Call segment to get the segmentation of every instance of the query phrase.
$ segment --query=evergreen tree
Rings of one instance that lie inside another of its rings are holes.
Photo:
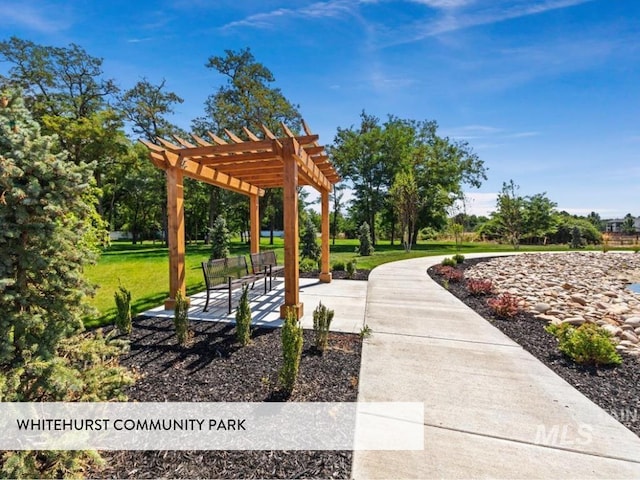
[[[359,242],[358,253],[362,256],[369,256],[373,254],[374,248],[372,244],[370,230],[369,225],[365,222],[359,227]]]
[[[221,258],[225,258],[229,256],[229,246],[230,238],[224,217],[218,216],[215,221],[213,228],[210,229],[210,239],[212,246],[211,259]]]
[[[320,258],[321,252],[320,246],[317,243],[317,230],[313,220],[308,216],[305,221],[304,231],[301,240],[301,249],[300,254],[302,258],[308,258],[316,261]]]
[[[91,247],[92,225],[90,219],[96,214],[91,182],[91,166],[70,161],[66,152],[52,154],[55,138],[41,135],[39,125],[31,118],[20,95],[10,90],[2,90],[0,96],[0,261],[0,401],[93,401],[123,399],[121,387],[133,379],[116,363],[122,344],[114,342],[100,334],[80,335],[83,329],[82,318],[91,311],[86,300],[92,289],[83,277],[83,267],[94,259]],[[33,452],[24,451],[2,453],[0,476],[18,477],[67,476],[81,468],[84,461],[97,456],[85,452],[67,451]]]
[[[624,220],[621,228],[623,233],[628,235],[632,235],[636,233],[635,222],[635,218],[632,214],[628,213],[624,218]]]
[[[576,225],[575,225],[572,230],[571,239],[571,248],[574,249],[578,249],[583,247],[583,241],[581,232],[580,228]]]

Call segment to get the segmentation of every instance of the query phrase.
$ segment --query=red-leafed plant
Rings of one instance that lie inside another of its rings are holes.
[[[439,269],[439,274],[442,275],[445,280],[451,283],[461,282],[464,277],[463,272],[453,267],[449,266],[441,266]]]
[[[499,296],[491,298],[487,300],[487,304],[492,310],[495,315],[500,318],[512,318],[519,313],[520,309],[519,303],[520,299],[508,293],[504,293]]]
[[[493,290],[493,285],[491,280],[485,279],[468,279],[466,283],[467,288],[470,294],[476,296],[486,295],[490,294]]]

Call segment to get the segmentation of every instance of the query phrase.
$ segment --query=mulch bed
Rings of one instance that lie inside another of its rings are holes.
[[[143,377],[126,391],[129,401],[257,402],[270,401],[319,402],[352,402],[357,400],[362,340],[357,334],[330,333],[329,350],[321,356],[312,346],[312,331],[304,331],[304,345],[297,385],[289,399],[278,387],[278,374],[281,364],[281,348],[280,329],[254,328],[252,344],[242,349],[235,341],[235,325],[207,322],[192,322],[193,339],[187,347],[177,345],[172,320],[140,317],[134,320],[130,351],[121,358],[122,364],[138,371]],[[352,451],[106,451],[101,453],[106,461],[106,468],[89,475],[104,478],[349,478],[351,471]]]
[[[556,339],[544,330],[545,322],[537,319],[530,313],[521,313],[509,320],[496,318],[486,303],[487,297],[478,297],[470,295],[463,281],[459,283],[450,282],[448,288],[450,292],[523,347],[587,397],[617,419],[637,435],[640,435],[640,359],[623,354],[623,363],[616,367],[595,367],[576,364],[558,350]],[[487,259],[469,259],[455,268],[463,270]],[[443,278],[436,274],[433,267],[427,271],[434,280],[443,286]]]
[[[362,280],[368,280],[370,270],[364,269],[356,269],[351,278],[349,278],[347,271],[340,271],[336,270],[332,271],[332,279],[339,279]],[[319,270],[315,270],[310,272],[300,272],[300,278],[319,278]]]

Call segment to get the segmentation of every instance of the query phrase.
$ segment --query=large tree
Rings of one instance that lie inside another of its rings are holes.
[[[362,112],[360,128],[339,129],[330,153],[342,177],[350,182],[354,192],[354,199],[351,210],[357,222],[366,221],[371,227],[372,238],[376,240],[376,225],[380,216],[389,223],[386,229],[393,234],[397,217],[393,203],[388,193],[399,171],[411,172],[415,180],[421,202],[417,218],[417,227],[440,226],[446,222],[446,209],[463,195],[463,185],[478,187],[486,177],[484,165],[468,144],[437,135],[437,123],[433,121],[419,121],[400,119],[391,115],[383,125],[377,118]],[[415,243],[416,237],[415,233],[411,241]]]
[[[122,118],[119,112],[110,107],[109,103],[119,91],[113,80],[104,78],[102,67],[103,60],[90,55],[81,47],[75,44],[64,47],[43,46],[32,42],[13,37],[0,43],[0,59],[10,63],[8,82],[23,89],[26,104],[33,117],[41,126],[44,134],[55,134],[57,139],[52,145],[53,150],[62,151],[76,164],[86,163],[92,165],[93,173],[98,187],[102,187],[104,176],[127,150],[127,141],[124,134]],[[98,207],[101,214],[107,199],[103,198]]]
[[[70,161],[66,152],[52,153],[55,138],[41,134],[39,126],[31,117],[18,93],[10,90],[0,91],[0,240],[0,381],[0,401],[106,401],[124,397],[120,388],[132,378],[117,366],[118,348],[100,335],[80,335],[83,329],[82,318],[91,311],[87,299],[93,290],[83,276],[83,268],[93,260],[94,238],[92,219],[95,212],[90,165]],[[84,452],[2,452],[0,477],[25,478],[45,476],[58,477],[77,474],[87,456]]]
[[[218,88],[217,92],[209,96],[205,103],[205,117],[194,120],[194,130],[201,132],[210,131],[222,135],[223,129],[227,128],[239,134],[244,126],[256,133],[261,131],[261,125],[265,125],[274,132],[280,129],[279,123],[283,122],[294,131],[298,131],[300,127],[300,116],[297,106],[289,102],[278,87],[271,86],[276,81],[273,73],[265,66],[256,60],[249,48],[237,51],[225,50],[225,56],[211,56],[205,66],[214,70],[225,78],[226,82]]]
[[[424,203],[419,215],[419,224],[421,228],[428,226],[439,228],[445,225],[447,221],[447,210],[456,202],[464,199],[464,191],[465,187],[478,188],[486,178],[486,169],[483,162],[473,151],[472,147],[466,141],[457,141],[437,134],[438,124],[434,121],[415,122],[416,134],[414,164],[414,172]]]
[[[513,245],[514,249],[518,249],[520,244],[520,239],[523,233],[524,228],[525,200],[518,192],[520,187],[511,180],[507,183],[503,183],[502,189],[497,198],[497,209],[493,215],[498,224],[500,233],[503,238]]]
[[[401,233],[402,241],[405,251],[409,252],[411,249],[412,242],[416,229],[418,212],[421,205],[421,201],[417,184],[412,172],[400,172],[397,176],[390,190],[390,198],[393,204],[401,225]]]
[[[397,169],[390,159],[385,156],[384,141],[384,130],[378,118],[367,114],[363,111],[360,117],[360,126],[356,128],[352,126],[348,129],[338,128],[333,145],[329,150],[332,159],[342,178],[349,181],[353,189],[352,212],[357,224],[368,223],[372,240],[375,246],[377,240],[376,227],[378,213],[382,211],[385,205],[386,193],[392,182]]]
[[[92,119],[93,116],[108,108],[108,101],[119,91],[113,80],[103,78],[102,59],[91,56],[82,48],[74,43],[66,47],[58,47],[38,45],[32,42],[13,37],[6,41],[0,42],[0,59],[9,62],[12,66],[9,71],[9,81],[23,89],[27,105],[35,120],[45,126],[44,133],[56,133],[63,147],[76,163],[89,160],[93,156],[85,151],[90,149],[95,156],[96,150],[91,143],[94,139],[87,135],[83,138],[77,134],[78,124],[88,121],[95,126],[107,129],[121,126],[112,115],[105,115],[102,120]],[[69,131],[71,126],[75,127],[75,131]]]
[[[165,89],[165,80],[156,85],[144,78],[122,94],[118,99],[117,105],[130,125],[134,134],[152,142],[158,143],[157,137],[167,138],[173,135],[187,136],[184,132],[166,118],[174,112],[174,105],[182,103],[183,99],[173,92]],[[149,191],[155,195],[156,203],[160,208],[160,220],[161,228],[166,232],[168,223],[166,201],[166,188],[164,188],[164,171],[154,168],[150,170],[145,166],[139,166],[136,170],[146,172],[149,178],[138,176],[139,183],[132,186],[141,193],[140,189],[148,187],[150,183],[159,187]],[[194,202],[206,188],[201,182],[188,182],[185,186],[185,210],[187,218],[187,233],[196,239],[207,223],[200,218],[201,210],[200,206]],[[129,212],[135,211],[139,206],[140,195],[125,195],[123,199],[125,206]],[[110,180],[115,184],[122,183],[122,176],[111,176]],[[135,244],[136,238],[135,223],[131,224]],[[148,218],[152,217],[152,212],[141,212]],[[146,163],[150,160],[145,154],[141,160]]]
[[[175,93],[165,90],[165,79],[156,85],[145,78],[132,87],[119,97],[118,106],[122,111],[126,119],[130,122],[133,133],[153,142],[157,142],[157,137],[165,138],[173,134],[182,133],[177,127],[168,120],[167,116],[174,113],[173,105],[183,103],[183,99]]]
[[[549,199],[545,193],[527,196],[524,203],[523,224],[523,233],[531,238],[532,242],[546,244],[549,235],[552,234],[555,226],[555,209],[557,204]]]
[[[224,56],[211,56],[205,66],[214,70],[225,79],[216,92],[208,97],[205,103],[205,116],[194,120],[193,128],[196,133],[204,135],[208,130],[223,137],[225,128],[241,136],[244,126],[256,134],[262,131],[260,126],[265,125],[275,134],[281,130],[280,121],[296,132],[300,130],[301,118],[297,106],[288,101],[279,88],[274,87],[275,78],[272,72],[261,63],[257,62],[249,48],[237,51],[225,50]],[[281,194],[275,189],[269,189],[260,200],[260,211],[261,223],[270,206],[281,203]],[[216,198],[215,187],[211,187],[210,201],[212,214],[210,218],[211,223],[215,217],[214,213]],[[237,194],[231,194],[235,202],[241,201]],[[282,207],[275,206],[275,210],[280,211]]]

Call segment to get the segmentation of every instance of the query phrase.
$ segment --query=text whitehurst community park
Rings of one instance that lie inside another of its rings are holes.
[[[0,450],[269,450],[424,450],[424,404],[420,402],[0,402]]]
[[[246,419],[231,418],[207,419],[198,418],[184,419],[75,419],[49,418],[47,419],[16,419],[18,431],[107,431],[111,430],[122,431],[201,431],[205,430],[214,431],[246,431],[245,423]]]

